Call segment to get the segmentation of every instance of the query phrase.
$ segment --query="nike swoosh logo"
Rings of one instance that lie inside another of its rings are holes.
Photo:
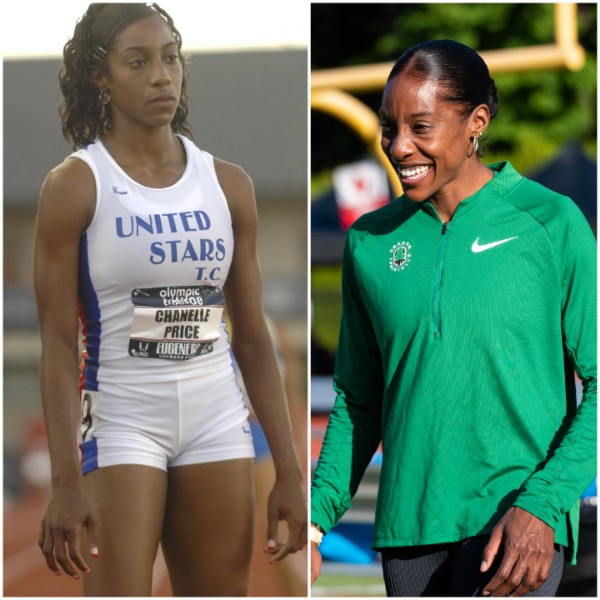
[[[490,249],[518,238],[518,235],[513,237],[481,245],[479,243],[479,237],[474,241],[470,249],[475,253],[483,252]]]

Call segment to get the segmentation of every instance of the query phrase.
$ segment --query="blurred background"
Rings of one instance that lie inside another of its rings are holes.
[[[242,166],[253,179],[259,212],[259,254],[264,277],[266,310],[272,323],[284,364],[297,449],[302,464],[306,465],[307,281],[307,54],[309,6],[301,1],[286,2],[285,19],[280,5],[273,1],[214,3],[191,3],[180,0],[166,0],[160,5],[170,13],[181,33],[189,66],[190,120],[197,144],[212,154]],[[66,3],[11,3],[2,24],[4,148],[3,156],[4,234],[4,596],[81,596],[81,586],[67,577],[58,578],[49,572],[36,545],[40,521],[48,499],[50,473],[37,379],[40,346],[32,284],[33,237],[38,194],[46,173],[72,151],[62,138],[57,107],[60,97],[58,77],[62,48],[89,3],[79,0]],[[280,565],[270,567],[261,551],[266,539],[266,525],[255,534],[258,542],[251,594],[269,596],[306,595],[306,552]],[[261,452],[256,464],[259,528],[264,524],[265,494],[274,477],[268,455]],[[156,566],[154,592],[158,595],[171,594],[162,560]]]
[[[379,149],[378,109],[385,80],[394,61],[411,46],[430,39],[450,38],[469,45],[484,56],[499,91],[499,112],[488,128],[484,164],[507,160],[522,174],[574,199],[596,232],[597,174],[597,4],[562,5],[530,3],[443,3],[347,4],[312,4],[311,14],[311,459],[315,467],[333,400],[332,377],[341,311],[341,258],[346,229],[362,213],[385,204],[400,193],[396,178],[390,175]],[[381,455],[376,453],[356,496],[352,507],[337,527],[325,537],[321,547],[324,560],[322,575],[312,589],[312,596],[385,596],[378,555],[370,549]],[[566,565],[559,596],[596,596],[596,482],[582,496],[581,544],[577,566]]]

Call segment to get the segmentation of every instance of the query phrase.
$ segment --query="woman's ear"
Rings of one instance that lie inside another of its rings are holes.
[[[485,104],[481,104],[475,108],[471,114],[471,134],[479,136],[483,133],[489,124],[490,120],[490,114],[489,107]]]
[[[93,78],[94,84],[98,89],[99,91],[103,91],[108,89],[108,79],[106,75],[102,74],[96,73]]]

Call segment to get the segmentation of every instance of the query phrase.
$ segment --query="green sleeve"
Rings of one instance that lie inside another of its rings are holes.
[[[570,225],[559,239],[555,249],[559,274],[562,278],[562,317],[563,339],[568,359],[583,384],[583,398],[577,410],[570,413],[571,421],[562,440],[548,461],[526,481],[519,496],[514,504],[528,511],[552,527],[578,503],[580,496],[596,475],[597,439],[597,386],[596,365],[597,355],[596,332],[597,309],[596,296],[596,243],[588,224],[579,210],[574,207],[569,219]]]
[[[313,480],[311,492],[311,520],[326,532],[336,524],[349,507],[365,470],[376,450],[381,439],[381,412],[383,389],[382,361],[374,331],[355,276],[355,268],[351,245],[351,230],[347,238],[344,253],[342,275],[342,317],[334,378],[334,388],[337,394]]]

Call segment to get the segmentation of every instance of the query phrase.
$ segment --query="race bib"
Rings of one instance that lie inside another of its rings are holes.
[[[197,356],[209,353],[213,350],[213,344],[219,337],[219,330],[224,307],[224,296],[220,287],[199,285],[195,286],[174,286],[154,288],[137,288],[132,291],[131,297],[134,308],[134,314],[129,345],[129,354],[136,357],[181,360],[188,360]]]

